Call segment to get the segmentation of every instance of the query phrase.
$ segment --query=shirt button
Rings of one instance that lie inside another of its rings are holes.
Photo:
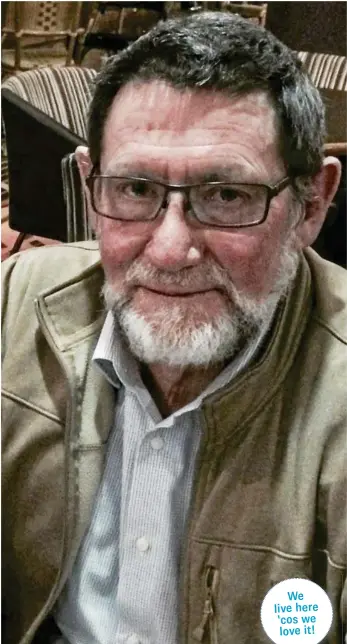
[[[137,549],[141,552],[145,552],[146,551],[150,548],[150,544],[147,538],[145,537],[141,537],[137,539],[136,544]]]
[[[164,444],[164,440],[159,436],[152,438],[150,445],[151,443],[151,447],[155,450],[159,450],[163,448]]]
[[[141,644],[141,642],[137,635],[133,634],[129,636],[126,641],[127,643],[128,644]]]

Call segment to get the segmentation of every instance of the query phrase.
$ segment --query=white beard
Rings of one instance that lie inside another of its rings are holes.
[[[103,293],[107,309],[113,312],[133,354],[144,364],[162,363],[173,366],[201,366],[224,361],[231,358],[262,328],[269,326],[279,302],[288,292],[296,275],[299,259],[298,253],[292,250],[292,242],[288,240],[281,253],[281,260],[274,286],[270,294],[262,301],[241,294],[237,292],[227,272],[211,260],[203,265],[206,282],[224,287],[228,294],[231,302],[230,309],[211,320],[205,316],[202,307],[198,315],[190,316],[190,308],[176,305],[151,312],[150,319],[141,315],[133,308],[131,296],[116,292],[110,283],[106,282],[103,288]],[[150,267],[139,260],[131,264],[126,272],[125,286],[139,283],[146,283],[146,279],[158,285],[173,285],[188,286],[196,283],[195,277],[198,269],[184,269],[178,273],[166,272]]]

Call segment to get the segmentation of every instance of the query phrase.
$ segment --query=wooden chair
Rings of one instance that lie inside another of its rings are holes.
[[[247,2],[237,3],[225,1],[220,3],[221,5],[221,10],[230,12],[238,14],[245,18],[250,20],[264,27],[266,22],[267,8],[267,3],[252,4]]]
[[[86,66],[99,70],[106,59],[111,55],[124,48],[131,42],[152,28],[161,18],[165,17],[164,13],[157,9],[152,9],[151,5],[161,3],[146,3],[148,7],[141,3],[132,2],[122,7],[120,3],[112,2],[99,2],[92,13],[83,38],[83,45],[76,60]]]
[[[2,74],[13,74],[38,67],[57,66],[66,66],[74,64],[73,54],[77,39],[81,37],[84,30],[79,28],[82,2],[27,2],[16,1],[8,3],[4,25],[2,29]],[[9,48],[5,48],[5,44],[9,44]]]

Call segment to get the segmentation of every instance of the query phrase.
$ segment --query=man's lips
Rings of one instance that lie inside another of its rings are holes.
[[[184,288],[176,286],[151,286],[142,284],[138,284],[136,288],[141,288],[154,293],[158,295],[162,295],[172,297],[187,297],[197,295],[201,295],[209,293],[212,291],[221,291],[221,287],[197,288]]]

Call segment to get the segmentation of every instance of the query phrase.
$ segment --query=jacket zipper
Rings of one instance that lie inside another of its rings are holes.
[[[214,566],[208,566],[206,570],[205,581],[205,598],[202,619],[198,627],[195,628],[192,635],[195,640],[202,643],[208,630],[209,633],[209,644],[218,644],[218,638],[216,617],[215,604],[215,593],[218,581],[219,572]]]

